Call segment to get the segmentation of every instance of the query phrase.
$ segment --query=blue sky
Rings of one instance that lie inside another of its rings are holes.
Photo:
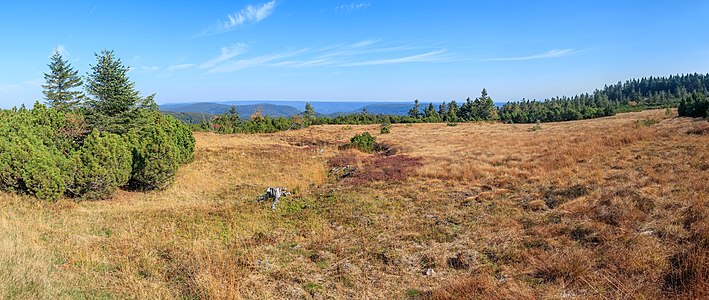
[[[17,1],[3,3],[0,14],[0,106],[7,107],[42,99],[41,86],[51,51],[57,47],[82,75],[89,71],[96,52],[111,48],[131,68],[130,77],[143,94],[157,93],[157,103],[193,101],[267,100],[410,101],[417,98],[423,101],[457,100],[477,96],[484,86],[495,101],[503,101],[577,94],[633,77],[662,76],[679,73],[709,72],[709,1],[319,1],[273,0],[269,1],[180,1],[158,3],[151,1]]]

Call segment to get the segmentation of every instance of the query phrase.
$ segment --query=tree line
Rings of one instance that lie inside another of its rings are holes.
[[[113,51],[105,50],[96,54],[96,64],[91,66],[91,71],[82,78],[66,59],[57,51],[50,57],[49,72],[44,74],[45,83],[43,89],[45,104],[36,103],[30,110],[24,106],[0,111],[0,190],[32,195],[40,199],[55,200],[64,195],[79,199],[99,199],[108,197],[119,188],[146,190],[164,188],[171,183],[180,165],[193,160],[195,142],[190,128],[175,118],[160,113],[152,95],[142,98],[127,75],[129,69],[115,55]]]
[[[567,97],[556,97],[540,101],[523,99],[519,101],[509,102],[497,108],[486,89],[482,90],[480,97],[473,99],[468,98],[459,105],[455,100],[441,103],[437,108],[433,103],[421,105],[417,99],[406,116],[379,114],[369,114],[366,110],[360,113],[333,117],[317,116],[311,105],[307,103],[303,113],[289,118],[271,118],[258,113],[246,118],[240,116],[234,106],[228,113],[212,116],[207,116],[203,114],[177,113],[173,115],[190,124],[194,130],[211,131],[222,133],[267,133],[306,127],[310,125],[333,124],[351,125],[360,124],[427,123],[445,122],[449,123],[487,121],[500,121],[506,123],[529,123],[566,121],[588,119],[615,115],[618,112],[636,111],[651,108],[677,107],[682,103],[690,103],[691,99],[709,94],[709,74],[685,74],[666,77],[647,77],[605,86],[593,92]]]

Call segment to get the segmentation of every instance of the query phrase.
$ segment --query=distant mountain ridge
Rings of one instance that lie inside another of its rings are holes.
[[[219,103],[205,102],[198,103],[173,103],[160,105],[160,110],[166,112],[189,113],[219,114],[223,114],[230,110],[232,105]],[[257,111],[260,111],[262,115],[266,115],[272,117],[287,117],[301,113],[301,110],[291,106],[270,104],[266,103],[257,104],[235,105],[237,113],[242,117],[249,117]]]
[[[409,102],[377,102],[373,101],[369,102],[352,102],[344,101],[340,102],[328,101],[280,101],[256,100],[252,101],[199,102],[193,103],[168,103],[160,105],[160,110],[165,112],[188,113],[222,114],[228,111],[234,104],[240,116],[247,117],[254,113],[259,108],[263,115],[273,117],[288,117],[302,113],[307,102],[312,105],[318,116],[327,116],[332,117],[351,114],[360,113],[364,110],[371,114],[406,115],[413,106],[413,101]],[[422,110],[431,102],[420,102],[420,106]],[[437,110],[441,102],[432,102]],[[505,103],[495,103],[496,107]],[[465,101],[459,101],[460,106]]]

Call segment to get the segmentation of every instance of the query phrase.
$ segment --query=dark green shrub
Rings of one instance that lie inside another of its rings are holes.
[[[35,124],[36,119],[34,115],[37,105],[34,110],[23,109],[3,112],[0,116],[0,189],[8,191],[33,195],[40,199],[47,200],[56,200],[63,194],[66,186],[67,172],[63,172],[66,159],[58,149],[54,136],[46,127],[52,127],[51,123],[43,127]],[[58,119],[52,120],[48,119],[44,121],[57,121]]]
[[[191,130],[187,125],[176,119],[170,116],[160,115],[162,126],[170,136],[173,142],[177,147],[179,151],[179,163],[182,164],[191,162],[194,158],[195,140]]]
[[[364,152],[371,153],[375,151],[376,142],[376,138],[371,135],[367,132],[361,134],[356,134],[350,141],[350,145],[355,148],[359,149],[359,150]]]
[[[22,193],[33,195],[42,200],[56,200],[64,193],[65,187],[65,174],[62,173],[62,167],[64,162],[63,157],[54,153],[47,147],[41,144],[36,137],[26,137],[18,140],[16,135],[8,139],[4,139],[0,146],[0,188],[7,191]]]
[[[73,179],[68,187],[69,193],[76,197],[87,199],[104,199],[110,197],[118,188],[127,184],[132,170],[132,158],[129,146],[124,139],[113,133],[93,131],[86,139],[82,148],[74,153],[71,158],[68,169],[72,171]]]
[[[132,146],[133,165],[131,178],[129,183],[132,188],[140,190],[147,190],[162,189],[168,186],[172,181],[180,164],[180,151],[177,145],[175,145],[173,137],[161,127],[155,124],[145,128],[140,132],[135,132],[131,133],[130,139]]]
[[[382,124],[380,131],[381,134],[386,134],[390,133],[391,129],[391,124]]]

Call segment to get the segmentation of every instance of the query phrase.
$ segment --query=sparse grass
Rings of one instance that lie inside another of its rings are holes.
[[[174,185],[164,191],[141,193],[121,191],[110,200],[78,203],[64,198],[56,203],[37,202],[25,196],[0,194],[0,299],[257,299],[278,298],[501,299],[568,298],[706,298],[709,293],[709,180],[709,134],[704,134],[707,121],[672,117],[660,109],[593,120],[544,124],[543,130],[528,131],[529,126],[484,123],[391,125],[396,134],[377,135],[377,141],[388,146],[388,156],[338,148],[354,134],[338,126],[314,126],[302,130],[253,135],[221,135],[197,133],[196,161],[180,170]],[[295,192],[271,211],[270,205],[255,201],[267,186],[284,186]],[[328,176],[329,170],[350,165],[357,169],[346,178]],[[358,132],[378,132],[378,125],[352,126]],[[636,120],[659,120],[650,126],[637,126]],[[424,275],[427,268],[435,270],[435,276]]]

